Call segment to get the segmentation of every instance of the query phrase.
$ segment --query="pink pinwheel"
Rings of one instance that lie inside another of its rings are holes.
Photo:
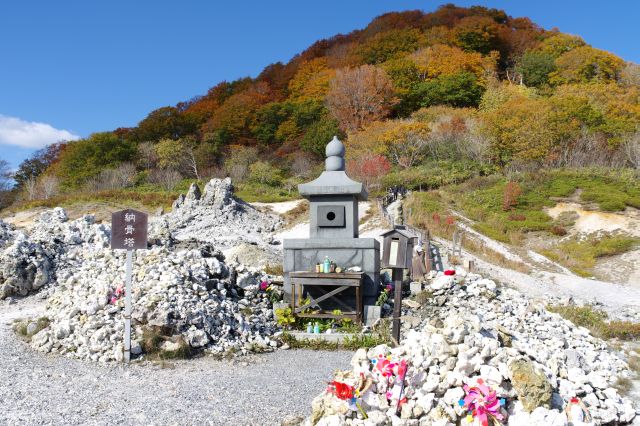
[[[389,360],[385,358],[380,358],[376,364],[376,368],[378,369],[382,376],[387,378],[392,376],[394,373],[393,371],[397,364],[393,363]]]
[[[502,401],[497,398],[496,392],[486,385],[482,379],[477,379],[477,386],[472,386],[464,385],[464,389],[466,393],[465,398],[459,401],[460,405],[469,412],[472,417],[477,417],[482,426],[489,426],[489,419],[495,419],[502,420],[503,416],[500,411]]]

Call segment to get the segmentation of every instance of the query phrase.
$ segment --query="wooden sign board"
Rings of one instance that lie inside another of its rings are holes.
[[[112,220],[111,249],[118,249],[133,250],[140,249],[147,249],[147,234],[148,214],[131,209],[124,210],[112,213]]]

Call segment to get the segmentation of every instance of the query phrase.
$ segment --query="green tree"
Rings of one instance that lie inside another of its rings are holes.
[[[482,97],[484,89],[478,82],[477,78],[474,74],[467,72],[462,72],[450,75],[443,75],[425,82],[418,84],[415,90],[415,95],[420,101],[421,106],[426,107],[434,105],[448,105],[456,107],[461,107],[478,106]]]
[[[300,143],[301,148],[308,152],[315,154],[319,156],[324,156],[326,144],[335,136],[344,137],[344,135],[340,130],[337,121],[332,119],[325,115],[323,118],[310,126],[307,130]]]
[[[249,166],[249,181],[260,184],[274,186],[280,184],[282,180],[282,172],[277,168],[273,166],[267,162],[261,161],[257,161]]]
[[[415,96],[415,87],[420,81],[420,73],[418,67],[415,62],[407,58],[396,58],[386,62],[382,65],[392,81],[399,98],[399,103],[393,108],[399,116],[406,116],[419,108],[419,103]]]
[[[113,132],[93,133],[89,138],[68,143],[55,166],[54,171],[62,180],[62,187],[67,188],[76,188],[82,184],[88,179],[99,174],[102,170],[115,167],[123,162],[135,160],[136,146],[133,142],[119,138]]]
[[[155,145],[155,149],[158,160],[158,164],[161,168],[178,169],[183,162],[185,147],[182,140],[162,139]]]
[[[416,50],[419,46],[421,35],[420,31],[412,28],[406,29],[395,29],[379,33],[367,40],[359,47],[358,52],[364,63],[371,64],[379,64],[399,55]]]
[[[538,51],[527,51],[522,57],[517,69],[522,75],[524,84],[528,86],[540,87],[548,83],[550,74],[556,69],[555,63],[555,59],[551,54]]]
[[[194,133],[197,129],[197,119],[192,115],[183,113],[176,108],[167,106],[154,110],[144,119],[140,122],[134,132],[135,138],[139,141],[156,141],[163,138],[176,139]]]
[[[257,111],[251,127],[251,131],[254,137],[259,141],[263,143],[270,144],[276,142],[276,133],[280,125],[287,120],[291,113],[292,108],[290,103],[275,102],[264,105]]]
[[[295,121],[298,128],[305,129],[322,118],[325,115],[329,113],[323,102],[315,100],[307,100],[305,101],[291,103],[291,114]]]

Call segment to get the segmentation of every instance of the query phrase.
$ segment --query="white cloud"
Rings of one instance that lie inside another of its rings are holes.
[[[19,118],[7,116],[0,114],[0,144],[7,145],[13,145],[28,148],[41,148],[49,144],[63,141],[80,139],[80,137],[66,130],[57,129],[46,123],[34,122],[25,121]]]

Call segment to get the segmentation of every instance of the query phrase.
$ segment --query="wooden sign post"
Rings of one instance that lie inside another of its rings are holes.
[[[405,226],[397,225],[393,229],[380,234],[383,238],[383,254],[381,264],[382,268],[387,268],[392,269],[392,279],[394,283],[394,307],[392,327],[392,337],[398,345],[400,341],[401,315],[402,291],[403,273],[404,269],[411,269],[413,252],[414,247],[417,243],[418,238],[412,233],[407,230]]]
[[[392,336],[398,346],[400,341],[401,316],[402,294],[403,270],[402,268],[392,268],[392,279],[394,283],[394,307],[393,311],[392,332]]]
[[[142,212],[131,209],[126,209],[112,214],[111,249],[127,249],[126,263],[125,304],[125,310],[124,317],[125,321],[124,334],[124,360],[127,364],[130,360],[131,336],[131,304],[132,258],[133,250],[147,248],[147,235],[148,215]]]

